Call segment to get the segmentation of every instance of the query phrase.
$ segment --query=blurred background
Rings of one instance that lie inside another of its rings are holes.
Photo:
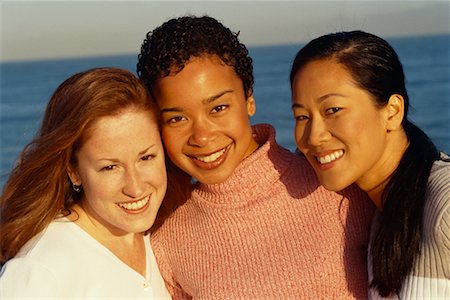
[[[404,66],[412,107],[410,118],[427,132],[440,149],[450,153],[450,1],[361,1],[134,1],[0,1],[0,187],[2,187],[22,148],[31,140],[40,124],[44,109],[52,93],[63,80],[74,73],[94,67],[107,66],[121,67],[135,72],[137,59],[141,44],[147,33],[169,19],[187,14],[212,16],[234,31],[239,33],[240,41],[247,45],[254,62],[257,113],[252,119],[252,123],[271,123],[276,127],[278,142],[291,150],[295,150],[293,132],[294,122],[291,114],[288,76],[291,62],[299,48],[313,38],[331,32],[360,29],[381,36],[390,42],[397,51]]]

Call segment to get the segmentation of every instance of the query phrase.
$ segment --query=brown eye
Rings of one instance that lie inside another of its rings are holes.
[[[226,105],[217,105],[219,106],[215,106],[212,110],[213,113],[217,113],[225,110],[229,107]]]
[[[147,161],[152,159],[156,156],[154,155],[146,155],[142,157],[141,160]]]
[[[305,115],[297,115],[299,116],[295,116],[295,120],[298,121],[303,121],[308,119],[309,118]]]
[[[171,118],[166,122],[171,123],[176,123],[184,120],[185,118],[181,116],[176,116]]]
[[[101,167],[101,171],[111,171],[115,169],[116,165],[110,165],[106,166],[102,168]]]
[[[334,108],[330,108],[326,110],[326,113],[327,115],[334,114],[342,109],[338,107],[332,107]]]

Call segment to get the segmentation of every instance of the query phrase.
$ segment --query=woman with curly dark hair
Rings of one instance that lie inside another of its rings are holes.
[[[295,134],[298,147],[312,165],[323,185],[330,190],[339,191],[354,183],[367,193],[378,209],[373,222],[369,264],[371,291],[370,298],[388,297],[404,299],[450,299],[450,164],[447,156],[439,152],[427,135],[407,118],[409,103],[402,64],[394,50],[386,41],[372,34],[360,31],[350,31],[325,35],[311,41],[299,51],[293,63],[290,77],[292,90],[292,109],[296,121]]]
[[[142,46],[137,69],[139,76],[146,84],[159,107],[163,140],[167,154],[171,161],[191,179],[193,191],[185,203],[179,206],[165,221],[151,238],[163,277],[172,296],[177,299],[194,298],[249,299],[364,298],[367,294],[366,249],[368,241],[369,220],[374,208],[359,190],[353,187],[340,194],[328,191],[320,186],[312,169],[304,158],[290,152],[277,144],[273,127],[266,124],[251,126],[249,118],[254,112],[252,61],[245,46],[239,42],[237,35],[213,18],[188,16],[170,20],[148,34]]]

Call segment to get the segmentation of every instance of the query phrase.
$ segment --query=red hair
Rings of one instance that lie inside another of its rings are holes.
[[[67,167],[75,161],[75,153],[88,137],[90,128],[99,118],[116,115],[127,109],[146,110],[157,120],[156,109],[144,85],[131,73],[125,70],[113,68],[97,68],[73,75],[62,83],[56,90],[48,103],[41,127],[35,138],[23,150],[15,167],[12,171],[0,199],[0,226],[2,234],[0,242],[0,265],[15,256],[22,246],[37,234],[44,230],[54,219],[67,213],[73,204],[80,200],[80,195],[74,192],[67,174]]]

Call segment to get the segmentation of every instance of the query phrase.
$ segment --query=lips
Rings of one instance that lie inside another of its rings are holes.
[[[150,200],[150,195],[138,201],[129,202],[117,203],[118,206],[128,211],[133,212],[137,212],[141,210],[146,207]]]
[[[200,161],[208,163],[216,161],[217,159],[225,153],[226,149],[226,148],[223,149],[218,151],[214,153],[207,156],[196,156],[195,159],[200,160]]]
[[[215,152],[208,155],[196,156],[191,156],[192,160],[196,166],[202,169],[208,170],[213,169],[219,166],[224,162],[228,152],[231,146],[231,144],[226,147],[220,150]]]
[[[326,155],[324,156],[316,156],[316,160],[321,164],[327,164],[332,162],[338,159],[343,156],[344,152],[343,150],[338,150],[334,152]]]

